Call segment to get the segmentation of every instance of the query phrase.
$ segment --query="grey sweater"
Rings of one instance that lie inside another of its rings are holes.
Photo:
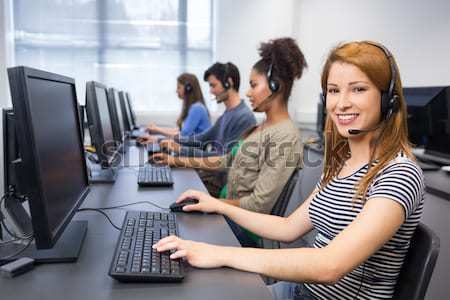
[[[181,156],[198,157],[217,156],[221,156],[229,152],[238,141],[241,135],[248,129],[256,124],[256,120],[252,112],[242,99],[241,103],[237,106],[224,112],[210,129],[201,134],[185,138],[178,138],[175,140],[183,146],[179,154]],[[209,150],[203,150],[207,144],[211,145]]]
[[[270,213],[275,203],[288,180],[294,170],[302,167],[302,145],[299,131],[291,120],[289,119],[263,129],[263,131],[250,134],[243,142],[234,158],[231,154],[224,155],[221,161],[221,168],[228,168],[228,199],[240,199],[240,207],[249,210],[261,213]]]

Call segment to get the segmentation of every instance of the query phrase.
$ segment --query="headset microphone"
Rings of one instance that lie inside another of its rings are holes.
[[[377,130],[381,125],[381,123],[379,123],[376,127],[368,129],[350,129],[349,128],[348,133],[352,135],[357,135],[363,133],[365,133]]]
[[[265,104],[269,102],[273,99],[274,94],[272,92],[270,95],[263,100],[258,104],[257,105],[254,109],[253,107],[253,112],[259,112],[258,109]]]

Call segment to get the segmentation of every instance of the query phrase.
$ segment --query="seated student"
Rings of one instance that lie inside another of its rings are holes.
[[[262,44],[260,48],[261,59],[253,66],[250,77],[250,88],[247,94],[255,112],[265,112],[266,120],[261,124],[253,128],[244,134],[240,142],[240,146],[235,155],[231,152],[224,156],[220,156],[204,158],[200,157],[191,158],[175,157],[162,153],[153,155],[153,159],[175,166],[199,168],[210,170],[219,169],[224,169],[231,164],[231,168],[228,171],[228,193],[225,202],[249,210],[262,213],[270,213],[278,197],[294,170],[302,166],[302,149],[300,133],[288,114],[288,101],[292,88],[294,79],[300,78],[306,63],[303,55],[293,39],[287,38],[281,38]]]
[[[211,94],[215,96],[217,103],[223,103],[226,108],[225,112],[221,115],[213,126],[207,131],[200,135],[197,135],[190,138],[178,138],[174,140],[165,140],[161,141],[161,145],[171,151],[176,152],[183,156],[201,157],[222,155],[226,153],[231,149],[235,142],[242,134],[245,131],[256,124],[256,119],[251,111],[239,96],[240,78],[239,71],[234,64],[229,62],[225,64],[219,63],[213,64],[204,74],[204,80],[209,83]],[[211,143],[212,149],[206,150],[203,149],[205,143]]]
[[[270,288],[276,299],[387,299],[392,297],[401,268],[413,234],[422,214],[424,195],[424,184],[423,173],[414,160],[408,140],[406,117],[407,112],[398,69],[392,56],[383,46],[369,42],[354,42],[341,45],[331,51],[322,74],[322,87],[327,110],[324,173],[316,188],[305,202],[287,218],[255,213],[232,206],[195,191],[187,191],[177,201],[192,197],[199,199],[199,204],[185,206],[184,210],[222,213],[242,226],[266,238],[286,242],[294,241],[315,227],[318,231],[313,248],[281,249],[277,250],[224,247],[184,240],[172,235],[152,246],[159,251],[176,250],[171,259],[183,257],[193,266],[207,268],[227,266],[289,281],[277,283]]]
[[[229,62],[224,64],[220,63],[216,63],[206,70],[204,74],[204,80],[208,82],[211,94],[215,96],[217,103],[223,103],[226,109],[211,128],[202,134],[189,137],[171,139],[167,139],[160,142],[161,147],[171,151],[176,152],[179,156],[194,157],[220,156],[229,152],[243,133],[256,124],[256,120],[252,112],[239,96],[240,76],[238,68],[233,64]],[[199,174],[203,182],[211,194],[218,196],[226,181],[226,172],[209,171],[199,170]],[[209,144],[209,148],[205,149],[205,144]]]
[[[177,87],[176,92],[180,100],[183,100],[182,109],[181,113],[177,120],[177,128],[169,128],[159,127],[152,123],[146,129],[151,133],[164,135],[172,138],[176,136],[187,137],[202,133],[211,127],[209,113],[204,101],[203,95],[197,78],[194,74],[184,73],[177,78]],[[141,143],[157,142],[157,137],[150,135],[146,135],[139,139]]]

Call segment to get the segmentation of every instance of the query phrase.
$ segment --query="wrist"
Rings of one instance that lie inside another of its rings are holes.
[[[231,260],[233,256],[232,255],[232,247],[220,246],[213,246],[217,248],[213,251],[218,254],[217,257],[217,261],[219,266],[222,267],[230,267],[232,264]]]
[[[217,200],[217,204],[216,213],[223,215],[227,215],[227,209],[230,207],[226,203],[219,199],[215,199]]]

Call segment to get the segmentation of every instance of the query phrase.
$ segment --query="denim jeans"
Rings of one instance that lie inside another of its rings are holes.
[[[308,289],[302,284],[295,283],[283,281],[281,281],[269,286],[268,287],[273,296],[274,300],[285,300],[289,299],[304,300],[310,300],[314,299]]]

